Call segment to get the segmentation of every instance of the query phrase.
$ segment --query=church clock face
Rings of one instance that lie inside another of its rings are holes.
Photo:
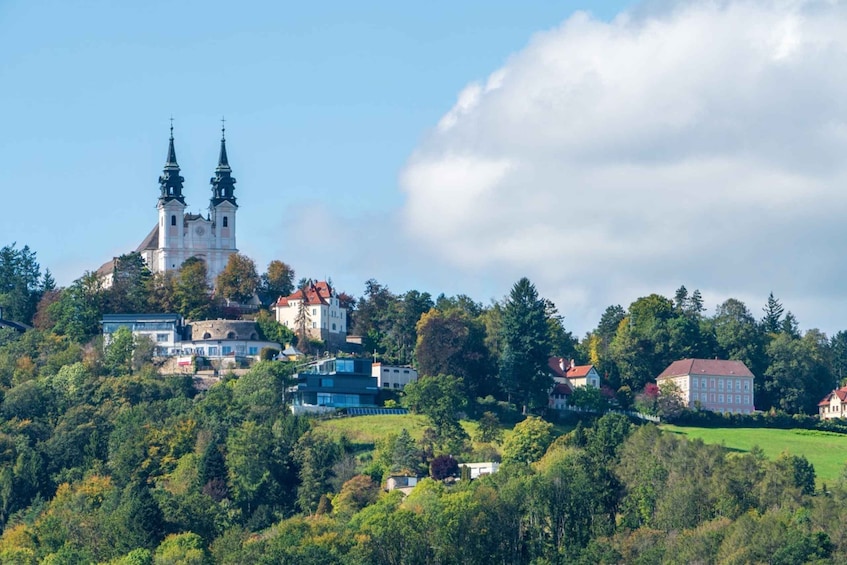
[[[204,227],[200,226],[198,226],[195,228],[195,232],[198,236],[202,236],[205,234],[205,230]]]

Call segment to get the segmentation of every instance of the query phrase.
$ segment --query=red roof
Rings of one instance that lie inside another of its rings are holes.
[[[325,281],[319,281],[310,285],[306,290],[306,303],[309,305],[329,305],[329,300],[333,295],[333,291],[329,284]],[[280,297],[275,305],[285,307],[290,305],[289,301],[299,301],[303,300],[303,290],[299,289],[287,297]]]
[[[686,359],[673,362],[656,379],[681,376],[696,375],[733,376],[753,377],[753,375],[743,362],[735,360],[701,359]]]
[[[593,367],[593,365],[585,365],[581,366],[571,366],[567,373],[567,378],[581,378],[586,377]]]
[[[835,390],[825,396],[823,400],[817,404],[820,406],[829,404],[830,401],[833,395],[837,396],[841,401],[842,403],[847,402],[847,386]]]
[[[551,371],[557,376],[563,377],[567,377],[567,372],[571,365],[570,361],[566,358],[560,357],[548,357],[548,365]]]
[[[570,395],[573,391],[569,384],[565,382],[558,382],[552,389],[550,395],[555,394]]]

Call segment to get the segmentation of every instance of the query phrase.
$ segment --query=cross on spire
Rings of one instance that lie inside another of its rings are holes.
[[[221,119],[222,128],[221,126],[222,136],[222,141],[225,141],[225,119],[223,116]]]

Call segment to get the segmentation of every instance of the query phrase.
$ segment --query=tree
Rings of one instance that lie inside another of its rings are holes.
[[[500,360],[500,378],[502,386],[510,395],[515,403],[524,407],[524,411],[541,409],[547,406],[548,393],[552,385],[552,379],[547,369],[547,361],[550,354],[549,327],[547,317],[547,306],[544,300],[539,298],[536,288],[527,278],[522,278],[513,287],[503,309],[503,319],[502,332],[503,350]]]
[[[175,280],[173,298],[177,312],[189,320],[201,320],[209,318],[212,313],[211,289],[208,282],[206,265],[204,261],[192,256],[183,263]]]
[[[241,303],[245,303],[254,295],[259,283],[259,279],[254,262],[248,257],[239,253],[234,253],[229,256],[225,269],[218,275],[215,285],[217,290],[224,299]]]
[[[538,460],[542,457],[553,440],[553,425],[535,416],[529,416],[524,420],[517,424],[505,441],[503,447],[503,462],[516,462],[531,463]]]
[[[455,458],[448,454],[446,454],[434,458],[430,465],[430,476],[436,480],[443,480],[449,477],[457,477],[459,474],[459,465]]]
[[[415,352],[419,374],[426,375],[451,374],[463,379],[468,397],[473,398],[492,392],[493,387],[489,377],[492,372],[491,361],[485,343],[485,327],[479,322],[470,318],[463,312],[456,309],[443,312],[437,309],[433,309],[421,316],[417,324],[417,341]]]
[[[115,260],[111,287],[105,291],[104,304],[104,312],[109,313],[145,313],[150,311],[150,295],[152,274],[138,251],[119,256]]]
[[[256,321],[261,337],[266,340],[280,344],[283,348],[287,345],[297,343],[297,337],[291,329],[276,321],[271,313],[266,310],[260,310],[256,317]]]
[[[502,436],[502,431],[500,422],[495,413],[489,411],[485,411],[479,420],[477,433],[475,440],[482,443],[490,443],[499,441]]]
[[[9,319],[29,324],[35,314],[37,305],[44,291],[53,289],[47,288],[42,283],[40,267],[36,259],[36,254],[27,246],[17,250],[16,243],[0,248],[0,306],[3,310],[3,317]],[[49,280],[52,281],[52,275]]]
[[[130,329],[125,326],[120,326],[112,335],[109,343],[104,345],[106,365],[113,375],[131,374],[132,370],[132,362],[133,352],[135,348],[135,339]]]
[[[59,299],[48,307],[48,312],[51,318],[55,321],[54,332],[60,335],[65,335],[76,342],[85,343],[100,332],[99,323],[102,318],[103,310],[103,296],[101,290],[101,282],[96,273],[87,272],[61,292]]]
[[[260,287],[263,292],[267,293],[273,301],[280,296],[288,296],[293,292],[295,271],[291,266],[279,260],[273,260],[268,265],[266,272],[262,274]]]
[[[467,398],[464,393],[462,380],[448,375],[424,376],[416,381],[407,385],[404,390],[405,394],[404,403],[414,412],[423,414],[430,419],[442,443],[451,440],[464,438],[466,434],[459,424],[459,412],[467,405]]]
[[[776,334],[781,332],[781,328],[782,316],[784,312],[784,308],[779,300],[774,297],[773,292],[770,292],[766,305],[763,309],[765,314],[761,321],[761,326],[764,332],[768,334]]]

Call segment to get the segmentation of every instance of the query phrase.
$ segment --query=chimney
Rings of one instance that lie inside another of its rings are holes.
[[[570,360],[570,365],[569,369],[575,367],[575,360],[573,359]]]
[[[562,372],[566,372],[568,369],[565,364],[565,359],[563,358],[559,358],[559,366]]]

